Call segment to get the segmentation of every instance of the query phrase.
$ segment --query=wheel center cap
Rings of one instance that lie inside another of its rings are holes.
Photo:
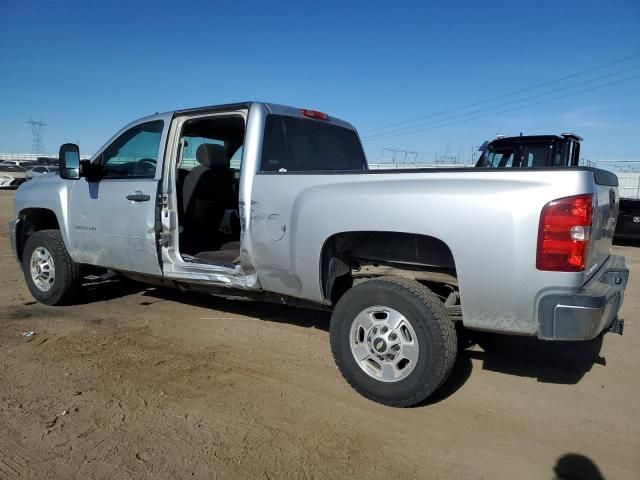
[[[387,349],[387,345],[385,341],[381,338],[375,338],[373,341],[373,346],[376,352],[380,353],[384,353]]]

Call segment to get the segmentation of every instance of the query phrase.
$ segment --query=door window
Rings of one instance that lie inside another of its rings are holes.
[[[104,178],[154,178],[158,160],[159,150],[164,122],[160,120],[137,125],[128,130],[121,135],[102,153],[100,162],[103,168]]]

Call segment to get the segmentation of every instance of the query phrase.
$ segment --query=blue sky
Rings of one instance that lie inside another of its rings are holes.
[[[427,161],[448,151],[468,157],[472,147],[497,134],[577,132],[584,137],[583,152],[590,159],[640,160],[640,149],[635,141],[640,131],[640,77],[589,92],[503,113],[496,109],[464,117],[463,113],[511,102],[510,108],[640,75],[640,57],[547,86],[422,121],[423,128],[408,134],[367,139],[372,133],[387,132],[398,128],[375,129],[499,96],[628,57],[640,54],[640,2],[636,0],[573,0],[434,2],[305,2],[210,2],[65,1],[55,2],[0,0],[0,151],[31,151],[31,134],[26,122],[30,117],[46,121],[45,147],[51,153],[63,142],[80,140],[82,154],[90,154],[127,122],[146,114],[178,108],[256,99],[321,110],[352,122],[360,130],[370,160],[378,158],[385,147],[417,151]],[[539,96],[518,104],[519,99],[534,95]],[[556,94],[543,95],[547,90],[560,89]]]

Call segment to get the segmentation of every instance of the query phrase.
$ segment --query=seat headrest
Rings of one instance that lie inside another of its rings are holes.
[[[229,167],[229,160],[227,157],[225,149],[222,145],[205,143],[200,145],[197,149],[196,154],[196,158],[199,163],[207,168],[218,167]]]

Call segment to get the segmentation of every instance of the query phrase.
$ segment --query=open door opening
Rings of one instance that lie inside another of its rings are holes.
[[[176,176],[176,188],[178,208],[179,238],[179,252],[185,262],[215,265],[233,268],[240,262],[240,225],[238,209],[240,172],[245,130],[244,117],[237,115],[225,115],[193,119],[184,123],[181,133]]]

